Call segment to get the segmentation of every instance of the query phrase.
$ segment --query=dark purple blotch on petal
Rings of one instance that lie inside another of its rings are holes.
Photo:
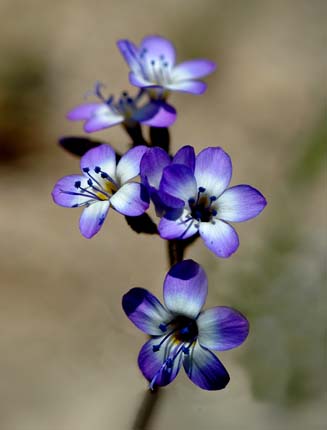
[[[190,260],[185,260],[173,266],[168,273],[170,276],[176,278],[184,280],[188,280],[194,278],[198,273],[201,268],[198,264],[193,261],[194,260],[188,259]]]

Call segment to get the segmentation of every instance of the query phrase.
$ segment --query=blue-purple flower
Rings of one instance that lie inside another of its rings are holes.
[[[255,217],[266,207],[266,201],[263,195],[256,189],[248,185],[239,185],[228,188],[232,174],[232,163],[228,154],[218,147],[209,147],[200,152],[196,157],[194,163],[194,153],[185,151],[181,148],[182,153],[188,156],[180,163],[173,162],[165,167],[165,163],[155,163],[153,159],[158,158],[157,153],[152,152],[152,158],[147,154],[141,161],[141,176],[150,178],[158,191],[156,198],[160,203],[164,202],[166,207],[164,214],[160,221],[158,229],[161,237],[165,239],[187,239],[198,232],[208,248],[220,257],[227,258],[235,252],[239,245],[238,235],[229,222],[243,222]]]
[[[143,214],[149,206],[149,198],[147,190],[143,185],[131,180],[139,175],[140,160],[147,150],[146,146],[138,146],[125,153],[116,166],[116,156],[114,150],[108,145],[101,145],[88,151],[81,159],[81,168],[82,174],[65,176],[56,183],[52,192],[53,201],[61,206],[74,208],[82,206],[83,210],[80,219],[80,231],[84,237],[91,238],[100,230],[111,206],[117,211],[124,215],[131,216],[137,216]]]
[[[202,389],[211,390],[223,389],[228,383],[230,378],[227,371],[219,359],[209,350],[222,351],[234,348],[243,343],[249,333],[249,325],[247,319],[240,313],[232,308],[220,306],[201,311],[208,293],[207,277],[201,266],[192,260],[185,260],[172,267],[166,276],[163,288],[164,306],[148,291],[142,288],[133,288],[123,296],[122,305],[127,316],[139,329],[152,337],[144,344],[139,354],[138,361],[140,369],[145,377],[150,383],[150,388],[153,389],[157,386],[164,386],[173,381],[182,365],[189,378]]]
[[[187,145],[180,148],[172,159],[170,157],[166,151],[159,147],[150,148],[144,155],[141,160],[140,171],[142,182],[147,188],[155,205],[156,212],[159,217],[163,216],[167,209],[165,194],[164,192],[159,193],[160,184],[164,168],[173,164],[182,164],[188,167],[194,172],[195,160],[195,155],[193,147]],[[172,197],[168,196],[167,204],[170,205]]]
[[[176,111],[173,107],[162,100],[153,100],[147,101],[141,105],[140,102],[144,93],[140,92],[138,96],[133,98],[127,92],[123,92],[120,98],[116,102],[113,96],[106,98],[101,94],[101,84],[97,83],[95,87],[94,94],[101,100],[100,102],[84,103],[74,108],[68,113],[67,118],[74,121],[85,120],[84,130],[89,133],[108,128],[118,124],[123,124],[128,127],[132,127],[140,123],[154,127],[168,127],[172,125],[176,118]]]
[[[128,40],[119,40],[117,44],[120,50],[131,70],[129,75],[130,83],[141,88],[154,88],[150,95],[158,97],[166,98],[170,91],[177,91],[186,92],[194,94],[202,94],[206,89],[206,83],[196,80],[213,72],[216,68],[215,62],[204,59],[198,59],[184,62],[177,65],[175,64],[176,56],[174,45],[166,38],[155,35],[144,37],[139,47]],[[160,88],[156,91],[155,92],[155,88]]]

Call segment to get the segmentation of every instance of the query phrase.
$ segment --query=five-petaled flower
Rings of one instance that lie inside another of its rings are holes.
[[[222,351],[232,349],[243,343],[249,333],[249,325],[247,320],[240,312],[228,307],[220,306],[201,311],[206,300],[208,288],[206,275],[201,266],[192,260],[185,260],[172,267],[166,276],[163,289],[165,307],[147,290],[140,288],[133,288],[123,296],[122,305],[127,316],[139,329],[150,335],[151,339],[146,342],[139,353],[138,362],[140,369],[145,377],[149,380],[151,390],[157,386],[164,386],[173,381],[182,365],[190,379],[202,389],[211,390],[223,389],[229,383],[229,376],[221,361],[209,350]]]
[[[119,40],[117,44],[120,50],[131,70],[129,75],[130,83],[141,88],[148,88],[152,97],[156,98],[166,98],[170,91],[177,91],[186,92],[194,94],[202,94],[206,89],[206,83],[196,80],[213,72],[216,68],[215,62],[204,59],[199,59],[188,61],[175,65],[175,61],[176,55],[174,46],[168,39],[159,36],[153,35],[144,38],[141,43],[139,48],[129,40]]]
[[[59,205],[66,207],[84,207],[80,220],[80,231],[84,237],[91,238],[99,231],[107,215],[110,206],[123,215],[136,216],[143,214],[149,206],[149,197],[146,188],[141,184],[130,180],[139,175],[139,167],[141,158],[148,149],[144,146],[138,146],[125,153],[116,166],[116,156],[114,150],[108,145],[101,145],[88,151],[81,159],[81,169],[84,175],[73,175],[65,176],[56,183],[52,192],[53,200]]]
[[[132,98],[127,92],[123,92],[117,102],[112,95],[106,99],[101,92],[102,84],[97,83],[92,94],[96,95],[101,101],[100,102],[84,103],[74,108],[67,114],[67,118],[73,121],[85,120],[84,130],[89,133],[108,128],[118,124],[122,124],[128,127],[133,127],[140,123],[154,127],[168,127],[172,125],[176,118],[176,110],[164,101],[156,100],[151,100],[141,105],[140,102],[144,93],[141,91],[138,96]]]
[[[218,147],[210,147],[201,151],[195,158],[194,168],[192,168],[194,154],[189,153],[189,161],[184,160],[182,164],[173,163],[164,168],[161,175],[160,170],[156,171],[157,177],[161,176],[158,195],[165,204],[169,208],[161,219],[158,228],[161,237],[165,239],[187,239],[198,232],[202,238],[206,246],[218,256],[226,259],[237,250],[239,243],[238,235],[229,222],[243,222],[255,217],[266,207],[266,201],[263,195],[256,189],[248,185],[239,185],[228,188],[232,174],[232,163],[228,154]],[[141,174],[151,171],[151,166],[145,164],[149,157],[145,157],[145,162],[142,158]]]

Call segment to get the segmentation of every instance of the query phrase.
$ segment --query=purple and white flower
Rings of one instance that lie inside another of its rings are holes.
[[[108,128],[118,124],[122,124],[128,127],[133,127],[140,123],[154,127],[169,127],[175,122],[176,116],[176,111],[172,106],[161,100],[151,100],[140,106],[140,101],[144,93],[140,92],[138,96],[134,98],[130,96],[124,91],[118,101],[115,101],[113,95],[106,99],[101,92],[101,84],[97,83],[95,87],[94,94],[102,101],[81,104],[70,111],[67,116],[68,120],[77,121],[81,120],[85,121],[84,130],[89,133]]]
[[[237,249],[239,245],[239,239],[235,230],[228,222],[243,222],[255,217],[266,207],[266,201],[263,195],[256,189],[248,185],[243,184],[228,188],[232,174],[232,163],[228,154],[218,147],[208,147],[196,156],[194,170],[184,160],[182,164],[173,163],[163,168],[162,176],[156,171],[157,176],[160,180],[158,196],[170,210],[161,218],[158,229],[161,237],[165,239],[186,239],[199,232],[207,247],[219,257],[226,258],[232,255]],[[141,175],[146,170],[151,171],[150,164],[146,165],[147,156],[142,161]],[[194,157],[190,156],[190,161]]]
[[[206,390],[217,390],[225,388],[230,379],[227,371],[221,362],[210,350],[222,351],[234,348],[242,344],[248,335],[249,327],[247,319],[240,313],[232,308],[220,306],[201,311],[206,300],[208,288],[206,275],[201,266],[192,260],[185,260],[172,267],[166,276],[163,287],[164,306],[148,291],[142,288],[133,288],[123,296],[122,305],[127,317],[141,330],[152,337],[142,347],[138,357],[138,363],[141,371],[150,384],[151,390],[158,386],[165,386],[174,380],[182,364],[186,373],[193,383]]]
[[[175,64],[176,56],[174,45],[166,38],[155,35],[144,37],[139,47],[128,40],[118,40],[117,45],[130,68],[129,80],[131,84],[141,88],[149,88],[151,96],[165,99],[168,95],[170,91],[178,91],[196,94],[202,94],[206,89],[206,84],[198,79],[204,77],[213,72],[216,68],[216,64],[206,59],[197,59],[184,62],[177,65]]]
[[[146,146],[137,146],[126,152],[116,166],[116,156],[114,150],[108,145],[104,144],[88,151],[81,159],[80,163],[82,174],[65,176],[56,183],[52,192],[53,201],[61,206],[74,208],[79,207],[84,208],[80,218],[80,231],[84,237],[91,238],[100,230],[111,206],[117,211],[124,215],[131,216],[137,216],[143,214],[149,206],[149,198],[147,190],[142,184],[132,181],[139,173],[140,160],[147,150]]]
[[[146,186],[155,205],[156,212],[159,217],[163,216],[167,209],[165,193],[162,192],[159,194],[160,183],[162,178],[163,171],[165,167],[175,164],[181,164],[187,166],[194,172],[195,162],[195,157],[194,148],[188,145],[181,147],[172,159],[170,157],[166,151],[159,147],[150,148],[144,155],[141,161],[140,168],[140,172],[142,183]],[[171,202],[172,196],[167,196],[168,200],[168,206]]]

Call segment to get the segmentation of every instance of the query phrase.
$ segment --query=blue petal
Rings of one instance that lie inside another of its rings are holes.
[[[106,201],[99,201],[85,208],[82,213],[80,219],[80,232],[84,237],[89,239],[93,237],[101,228],[104,222],[108,212],[110,204],[108,200]]]
[[[139,145],[129,150],[125,153],[117,164],[116,177],[120,185],[123,184],[129,180],[134,178],[139,175],[140,171],[140,163],[144,155],[148,149],[145,145]]]
[[[218,358],[210,351],[200,346],[197,341],[191,350],[188,355],[184,355],[183,364],[185,371],[192,382],[201,388],[207,390],[219,390],[225,388],[230,379],[228,372]]]
[[[236,310],[228,307],[219,306],[201,312],[197,320],[198,329],[199,331],[198,340],[201,345],[207,348],[220,351],[231,349],[236,347],[243,343],[247,337],[249,332],[249,323],[245,316]]]
[[[239,245],[239,241],[238,236],[236,232],[232,226],[222,221],[216,219],[211,222],[201,222],[199,230],[201,236],[204,241],[206,246],[219,257],[224,258],[228,258],[238,249]]]
[[[174,107],[164,102],[157,101],[150,103],[157,106],[157,112],[149,119],[142,120],[142,124],[154,127],[169,127],[175,122],[177,115],[176,111]]]
[[[231,160],[228,154],[218,147],[210,147],[201,151],[196,157],[195,170],[195,175],[198,185],[206,189],[207,193],[211,196],[219,197],[227,187],[231,179],[232,173],[232,167]]]
[[[226,190],[219,198],[217,202],[218,212],[218,217],[224,221],[239,222],[246,221],[259,215],[266,205],[267,203],[263,195],[256,189],[248,185],[237,185],[239,186],[232,187]]]
[[[80,175],[70,175],[62,178],[57,182],[53,189],[52,194],[53,199],[55,203],[61,206],[66,207],[72,207],[84,204],[90,200],[90,195],[86,196],[79,190],[75,187],[76,182],[80,182],[82,187],[87,187],[87,180],[84,176]]]
[[[197,184],[194,176],[191,169],[184,165],[177,164],[173,164],[164,169],[162,179],[160,185],[160,191],[172,196],[185,202],[186,203],[190,199],[195,199],[197,195]]]
[[[164,340],[164,336],[148,340],[143,346],[138,357],[138,365],[145,378],[150,382],[150,387],[155,389],[155,386],[165,386],[172,382],[176,377],[181,366],[182,358],[182,353],[179,353],[175,359],[173,359],[182,346],[179,343],[175,342],[171,339],[167,339],[163,345],[161,346],[159,350],[154,351],[153,348],[159,345],[162,340]]]
[[[116,163],[116,157],[115,152],[111,146],[104,144],[99,146],[88,151],[81,159],[81,170],[86,169],[90,169],[90,171],[94,171],[95,167],[100,167],[102,171],[108,174],[111,178],[115,179]]]
[[[207,84],[203,82],[199,81],[196,81],[188,80],[186,81],[180,81],[174,82],[170,84],[165,85],[165,89],[166,88],[172,91],[177,91],[189,93],[197,95],[203,94],[207,88]]]
[[[86,103],[73,108],[67,115],[67,119],[75,121],[76,120],[85,120],[89,119],[92,115],[102,104],[103,103]]]
[[[176,219],[168,219],[167,215],[163,218],[160,221],[158,228],[159,233],[161,237],[168,240],[173,239],[186,239],[192,236],[198,232],[199,226],[198,222],[189,216],[190,215],[186,212],[180,217]],[[170,218],[174,217],[169,213]]]
[[[149,197],[147,189],[141,184],[131,182],[124,185],[110,198],[110,202],[115,209],[116,210],[124,215],[131,216],[137,216],[142,214],[148,209],[149,205]]]
[[[123,296],[122,303],[123,309],[127,316],[135,325],[137,327],[144,332],[150,335],[162,335],[163,331],[159,325],[171,322],[172,316],[161,304],[157,298],[148,291],[142,288],[133,288]]]
[[[186,145],[179,149],[173,158],[173,163],[176,164],[182,164],[186,166],[193,172],[194,172],[195,164],[195,154],[194,149],[192,146]]]
[[[214,62],[204,59],[195,59],[197,60],[192,60],[181,63],[176,66],[173,71],[172,76],[173,81],[189,80],[201,78],[211,73],[216,70],[216,65]]]
[[[126,62],[132,69],[138,65],[138,50],[136,46],[131,42],[130,41],[125,39],[126,40],[118,40],[117,45]]]
[[[161,180],[164,167],[170,165],[170,160],[169,156],[166,151],[158,147],[155,147],[150,149],[146,152],[142,158],[140,166],[140,173],[142,181],[145,185],[149,185],[157,189],[158,189]]]
[[[196,318],[205,302],[207,296],[208,288],[207,276],[201,266],[192,260],[185,260],[174,265],[167,274],[164,283],[163,292],[165,305],[173,313],[187,316],[191,318]]]
[[[167,67],[171,68],[174,64],[176,55],[174,45],[167,39],[163,37],[155,35],[151,35],[144,38],[141,43],[139,50],[140,54],[142,54],[142,51],[145,51],[144,56],[149,61],[153,60],[161,59],[167,63]]]

